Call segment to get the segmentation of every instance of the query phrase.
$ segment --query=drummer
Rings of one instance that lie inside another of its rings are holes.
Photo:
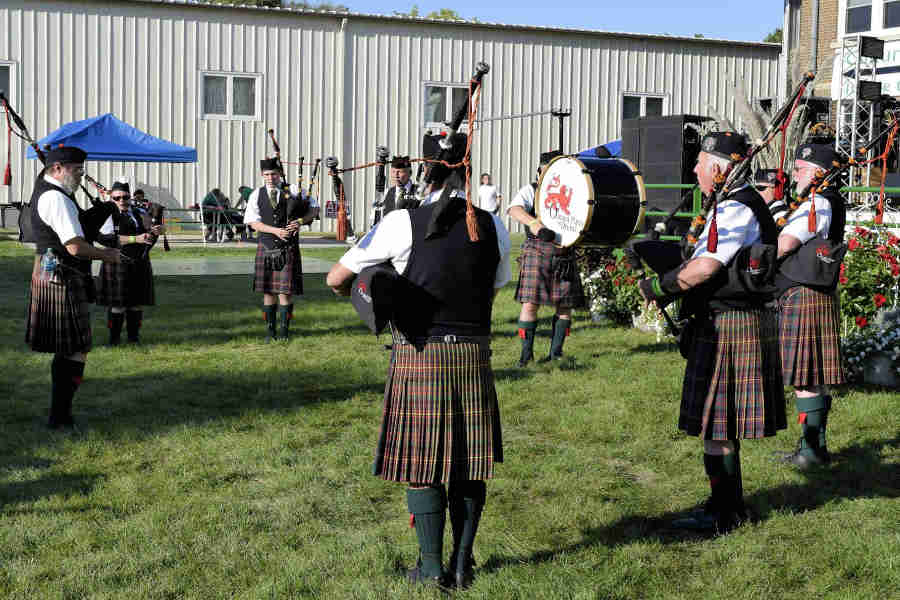
[[[555,311],[552,321],[552,339],[549,353],[541,362],[561,359],[563,355],[563,344],[570,331],[572,319],[572,309],[584,307],[585,300],[580,278],[575,263],[574,248],[559,248],[552,243],[556,235],[544,226],[536,216],[535,203],[536,182],[532,182],[519,190],[511,201],[507,211],[508,215],[526,227],[526,238],[519,258],[520,270],[515,299],[522,304],[518,325],[518,333],[522,345],[518,368],[524,368],[534,359],[533,346],[537,327],[538,309],[540,305],[553,306]],[[541,154],[538,176],[552,159],[562,154],[558,150]]]

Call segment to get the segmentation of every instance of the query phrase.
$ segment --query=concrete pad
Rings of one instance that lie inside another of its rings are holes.
[[[154,275],[245,275],[249,276],[253,273],[255,256],[246,257],[215,257],[168,259],[154,259],[152,263]],[[314,258],[302,257],[302,268],[304,274],[323,274],[329,271],[335,262]],[[99,275],[100,261],[93,261],[92,268],[94,275]]]

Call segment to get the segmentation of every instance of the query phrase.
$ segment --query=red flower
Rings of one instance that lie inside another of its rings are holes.
[[[846,265],[845,263],[841,263],[840,268],[840,274],[842,275],[844,274],[846,269]]]
[[[857,239],[853,238],[851,238],[848,243],[848,250],[852,251],[860,247],[860,244]]]
[[[619,277],[616,277],[613,282],[615,286],[619,286],[621,285],[621,281]]]
[[[845,275],[841,274],[839,277],[839,283],[843,285],[846,285],[848,281],[848,279]]]
[[[609,263],[611,264],[607,264],[605,268],[608,273],[610,273],[614,272],[616,267],[615,266],[613,263]]]
[[[866,317],[862,316],[857,316],[855,320],[858,327],[861,328],[865,328],[868,324]]]
[[[880,307],[886,303],[887,299],[884,295],[880,294],[875,294],[873,298],[876,307]]]
[[[891,234],[888,239],[887,243],[891,246],[897,246],[900,242],[900,238]]]
[[[854,232],[860,236],[864,238],[867,238],[869,234],[869,231],[861,227],[858,226],[854,228]]]
[[[878,255],[888,254],[889,252],[888,248],[884,245],[879,245],[876,247],[876,251],[880,254]]]
[[[894,264],[891,269],[891,273],[892,277],[896,278],[900,278],[900,265]]]
[[[626,284],[630,285],[634,283],[634,278],[629,276],[630,277],[626,277]]]

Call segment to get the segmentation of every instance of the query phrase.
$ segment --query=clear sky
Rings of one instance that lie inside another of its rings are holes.
[[[665,34],[692,36],[699,33],[707,37],[738,40],[760,41],[769,33],[782,25],[784,0],[626,0],[585,2],[566,0],[526,1],[486,0],[337,0],[333,3],[345,5],[355,12],[390,14],[394,11],[408,12],[413,4],[417,4],[421,15],[442,8],[452,8],[464,17],[499,23],[591,29],[625,32]]]

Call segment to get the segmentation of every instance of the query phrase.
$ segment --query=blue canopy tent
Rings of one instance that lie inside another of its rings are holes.
[[[66,124],[37,142],[41,149],[47,145],[56,146],[60,144],[76,146],[87,152],[88,160],[126,162],[186,163],[197,162],[197,152],[195,148],[183,146],[156,137],[141,131],[117,118],[111,113]],[[27,153],[29,159],[37,158],[34,150],[29,147]]]
[[[604,144],[581,151],[575,156],[585,158],[596,158],[596,150],[601,147],[605,147],[612,157],[617,157],[621,156],[622,146],[621,140],[614,140]]]

